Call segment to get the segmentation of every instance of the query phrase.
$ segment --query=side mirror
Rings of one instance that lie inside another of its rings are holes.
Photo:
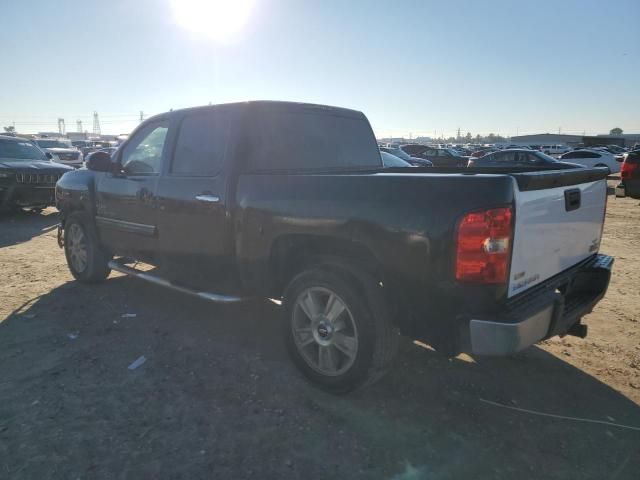
[[[101,152],[100,151],[91,153],[87,156],[86,165],[87,169],[98,172],[114,172],[115,166],[111,159],[111,156],[106,152]]]
[[[50,160],[52,160],[53,159],[53,155],[49,152],[45,152],[45,156]]]

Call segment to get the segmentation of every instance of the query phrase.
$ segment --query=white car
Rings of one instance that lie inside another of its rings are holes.
[[[560,158],[561,160],[586,166],[587,167],[606,167],[609,169],[609,173],[619,173],[620,169],[620,164],[613,155],[605,151],[589,149],[584,149],[580,150],[576,150],[563,154]]]
[[[571,148],[568,147],[564,145],[543,145],[539,150],[548,155],[555,154],[563,154],[571,151]]]

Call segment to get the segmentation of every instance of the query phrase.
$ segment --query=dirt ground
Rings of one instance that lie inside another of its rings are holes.
[[[56,212],[50,208],[41,215],[23,213],[0,217],[0,478],[13,479],[241,479],[327,478],[444,479],[638,479],[640,459],[640,201],[610,197],[602,251],[617,257],[609,294],[586,319],[590,335],[584,340],[571,337],[549,340],[514,357],[495,359],[446,358],[406,340],[391,374],[369,389],[339,398],[319,392],[302,380],[289,362],[275,326],[279,308],[265,301],[222,307],[115,274],[103,285],[85,286],[73,281],[55,239]],[[483,400],[531,411],[608,422],[592,423],[537,415],[490,404]],[[147,362],[133,371],[127,366],[142,355]],[[630,430],[610,423],[637,427]]]

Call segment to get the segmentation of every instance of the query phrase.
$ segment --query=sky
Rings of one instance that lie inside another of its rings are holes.
[[[182,0],[193,8],[176,8],[174,0],[0,0],[0,43],[3,47],[0,74],[0,126],[15,124],[17,132],[57,131],[57,118],[64,118],[67,131],[76,131],[76,120],[82,120],[84,130],[92,130],[92,112],[98,111],[102,133],[127,133],[139,123],[140,110],[145,117],[168,110],[211,103],[264,99],[314,102],[363,110],[378,136],[455,135],[456,131],[507,136],[528,133],[605,133],[618,126],[628,133],[640,133],[640,0],[433,1],[415,0],[210,0],[205,9],[198,0]]]

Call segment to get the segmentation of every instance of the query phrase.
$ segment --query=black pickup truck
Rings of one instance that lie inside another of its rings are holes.
[[[100,282],[114,270],[210,300],[228,303],[259,296],[282,302],[282,331],[293,361],[310,380],[332,392],[344,392],[374,381],[389,368],[400,334],[424,341],[448,355],[467,353],[505,356],[556,334],[587,335],[581,320],[606,293],[613,259],[598,253],[606,204],[606,170],[592,169],[504,171],[500,169],[384,168],[372,129],[363,113],[340,108],[284,102],[247,102],[174,111],[145,120],[113,155],[96,153],[88,160],[88,169],[68,173],[57,183],[56,200],[62,215],[59,238],[74,278],[84,282]],[[148,264],[146,270],[132,265],[133,261]]]

